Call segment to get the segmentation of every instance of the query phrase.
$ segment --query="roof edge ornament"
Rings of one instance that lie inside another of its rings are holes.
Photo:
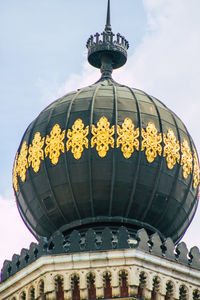
[[[88,60],[91,65],[97,68],[101,69],[102,77],[105,78],[111,78],[112,70],[122,67],[126,63],[127,59],[127,51],[129,47],[128,41],[120,33],[116,34],[113,33],[111,28],[110,13],[110,0],[108,0],[107,13],[106,23],[104,31],[101,34],[97,33],[95,35],[91,35],[87,42],[86,46],[88,50]]]

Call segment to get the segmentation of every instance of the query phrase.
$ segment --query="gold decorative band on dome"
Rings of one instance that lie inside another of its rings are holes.
[[[13,181],[13,186],[16,192],[18,192],[18,181],[17,177],[18,171],[17,167],[18,163],[18,153],[17,151],[15,158],[14,164],[12,177]]]
[[[134,147],[138,152],[139,150],[139,139],[138,141],[139,135],[139,129],[138,127],[135,131],[134,129],[134,125],[131,119],[130,118],[126,118],[122,124],[122,126],[121,128],[118,124],[117,127],[117,132],[118,136],[117,141],[117,148],[119,148],[121,144],[121,150],[123,154],[123,155],[126,159],[130,158],[134,151]]]
[[[143,137],[141,149],[143,152],[146,148],[145,154],[148,162],[151,163],[152,163],[159,153],[160,157],[162,153],[162,148],[161,144],[162,140],[162,136],[160,132],[158,135],[158,131],[155,126],[154,123],[150,122],[149,122],[145,131],[142,127],[142,139]]]
[[[68,129],[67,133],[67,137],[68,139],[66,143],[66,147],[67,151],[69,151],[71,147],[71,151],[75,159],[80,159],[84,150],[84,147],[88,149],[88,146],[89,142],[87,137],[89,133],[89,126],[86,126],[85,130],[84,128],[84,124],[81,119],[77,119],[74,123],[72,127],[72,131],[71,129]]]
[[[13,185],[16,192],[18,191],[18,180],[17,175],[20,177],[22,182],[25,182],[26,178],[26,171],[28,167],[28,159],[27,161],[28,150],[27,143],[24,141],[21,147],[20,152],[20,153],[17,152],[15,159],[13,171]]]
[[[26,142],[24,141],[21,148],[20,152],[18,156],[17,163],[17,172],[19,176],[20,177],[22,182],[25,182],[26,178],[26,170],[28,167],[28,162],[27,158],[28,152],[28,147]]]
[[[200,172],[198,160],[197,153],[195,149],[194,152],[194,164],[193,179],[193,187],[195,190],[198,186],[200,181]]]
[[[105,157],[109,149],[109,144],[113,149],[114,147],[114,140],[113,136],[115,132],[115,128],[114,124],[110,129],[110,124],[106,117],[102,116],[104,117],[101,117],[98,123],[96,128],[93,124],[92,127],[92,134],[93,136],[91,140],[91,145],[92,149],[96,144],[96,149],[100,157],[103,158]]]
[[[158,155],[165,158],[168,169],[172,170],[176,164],[180,164],[182,168],[183,179],[187,179],[189,175],[193,174],[193,188],[196,189],[199,185],[200,181],[198,156],[195,149],[192,151],[187,140],[185,138],[180,145],[173,130],[169,128],[166,134],[159,133],[158,130],[153,122],[149,122],[146,127],[141,129],[141,138],[139,128],[135,128],[133,121],[129,118],[125,118],[121,125],[112,126],[106,117],[102,116],[99,120],[96,125],[92,124],[91,132],[89,132],[89,125],[85,125],[80,118],[74,121],[71,129],[66,130],[62,130],[59,124],[55,124],[48,135],[42,138],[40,133],[36,132],[30,145],[28,146],[26,141],[23,142],[20,150],[16,155],[13,171],[13,185],[16,192],[19,190],[18,183],[18,177],[20,177],[21,181],[25,183],[27,167],[31,167],[35,173],[39,172],[42,160],[44,160],[44,155],[49,158],[53,165],[57,164],[62,153],[71,151],[73,157],[77,160],[81,159],[84,150],[89,148],[89,145],[97,151],[98,155],[102,158],[106,157],[107,153],[110,148],[120,148],[124,158],[129,159],[133,156],[135,151],[139,151],[141,142],[141,151],[145,151],[145,155],[148,162],[152,163]],[[114,137],[115,133],[117,134],[116,141]],[[66,149],[64,140],[66,138]],[[89,133],[92,134],[89,140]]]
[[[167,158],[166,159],[167,165],[169,169],[173,169],[176,164],[180,162],[180,148],[179,141],[176,140],[176,137],[172,129],[169,129],[166,136],[164,133],[163,137],[164,145],[164,151],[163,156]]]
[[[186,180],[191,173],[192,173],[193,167],[193,158],[191,150],[188,143],[186,139],[184,139],[181,145],[181,154],[182,152],[181,160],[181,164],[183,167],[183,176]]]
[[[45,150],[45,156],[46,158],[49,154],[50,161],[51,159],[52,164],[56,165],[58,162],[60,156],[60,152],[61,150],[64,154],[64,143],[63,141],[65,137],[65,130],[61,131],[59,124],[55,124],[50,133],[50,137],[48,134],[45,141],[46,145]]]
[[[33,165],[32,166],[33,170],[37,173],[38,172],[40,168],[41,160],[44,160],[44,153],[43,149],[45,137],[41,138],[41,136],[39,132],[36,132],[34,138],[32,142],[32,145],[29,145],[29,148],[28,153],[29,151],[28,162],[29,166]]]

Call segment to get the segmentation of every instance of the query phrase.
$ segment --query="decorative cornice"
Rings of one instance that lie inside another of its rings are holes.
[[[106,227],[99,235],[97,240],[97,235],[93,229],[89,229],[83,238],[78,231],[74,230],[67,239],[59,232],[54,233],[52,237],[48,240],[41,239],[38,244],[32,243],[29,249],[22,249],[21,254],[19,255],[14,254],[12,261],[5,260],[1,273],[1,280],[4,281],[16,273],[40,258],[44,256],[58,255],[74,253],[84,253],[93,252],[93,257],[97,251],[99,256],[102,251],[106,251],[124,249],[136,249],[152,255],[152,259],[148,257],[147,261],[156,261],[156,257],[160,257],[160,263],[164,259],[178,263],[177,269],[181,269],[183,264],[184,265],[191,268],[200,270],[200,253],[197,247],[191,248],[189,252],[184,241],[176,246],[175,245],[171,238],[167,238],[163,243],[157,233],[150,236],[147,233],[144,229],[139,230],[134,237],[131,237],[128,231],[125,227],[120,227],[117,233],[115,235],[110,228]],[[145,260],[146,254],[141,256],[144,261]]]

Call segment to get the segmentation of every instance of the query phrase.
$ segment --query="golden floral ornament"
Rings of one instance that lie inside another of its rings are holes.
[[[164,142],[164,151],[163,156],[166,157],[167,166],[169,169],[173,169],[175,165],[175,164],[180,162],[180,146],[179,141],[176,140],[176,137],[172,129],[169,129],[166,136],[165,133],[163,138]]]
[[[183,167],[183,176],[186,180],[191,173],[192,173],[193,165],[193,159],[191,150],[188,143],[186,139],[184,139],[181,145],[181,151],[182,155],[181,160],[181,164]]]
[[[18,192],[18,188],[19,190],[18,185],[17,172],[18,174],[17,168],[18,154],[17,152],[15,159],[13,170],[13,177],[12,175],[13,179],[13,186],[16,192]]]
[[[84,147],[88,149],[88,144],[89,144],[87,136],[89,133],[89,126],[86,126],[85,130],[84,128],[84,124],[81,119],[77,119],[74,123],[72,127],[72,131],[71,129],[68,129],[67,136],[68,139],[66,145],[67,151],[69,151],[71,147],[71,151],[75,159],[80,159],[84,150]]]
[[[108,150],[110,145],[113,149],[114,147],[114,140],[113,136],[115,132],[114,125],[110,128],[110,123],[104,115],[103,118],[102,116],[97,124],[97,128],[95,125],[92,125],[92,134],[93,136],[91,140],[91,145],[92,149],[96,144],[96,149],[100,157],[103,158],[106,156]]]
[[[46,158],[49,154],[50,161],[51,159],[52,164],[56,165],[58,162],[60,156],[60,152],[63,152],[64,154],[64,143],[63,141],[65,137],[65,130],[62,131],[59,125],[60,124],[55,124],[50,133],[50,137],[48,134],[45,141],[46,145],[45,150],[45,156]]]
[[[117,132],[118,136],[117,141],[117,148],[119,148],[121,144],[121,150],[123,154],[123,155],[126,159],[130,158],[133,152],[134,152],[134,147],[138,152],[139,150],[139,139],[138,141],[139,133],[139,129],[138,127],[135,131],[134,129],[134,125],[131,119],[130,118],[126,118],[123,123],[121,128],[118,124],[117,127]]]
[[[26,177],[26,171],[28,167],[28,162],[27,157],[28,153],[28,149],[26,141],[24,141],[20,150],[20,151],[17,161],[17,173],[20,177],[23,183],[24,181],[25,183]]]
[[[162,153],[162,148],[161,144],[162,140],[162,136],[160,132],[158,135],[158,131],[155,126],[154,123],[150,122],[149,122],[145,131],[142,127],[142,139],[143,137],[141,149],[143,152],[146,148],[145,154],[148,162],[151,163],[152,163],[159,153],[160,157]]]
[[[195,190],[198,186],[200,182],[200,171],[198,157],[195,149],[194,152],[194,165],[193,180],[193,187]]]
[[[29,150],[28,163],[30,167],[32,165],[33,170],[37,173],[39,171],[41,163],[41,160],[44,160],[44,152],[42,148],[43,148],[44,144],[44,141],[45,137],[41,138],[41,136],[39,132],[36,132],[33,139],[32,144],[33,145],[29,145]]]

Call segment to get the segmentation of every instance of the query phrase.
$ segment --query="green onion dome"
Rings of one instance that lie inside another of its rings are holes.
[[[88,51],[88,60],[93,66],[101,68],[102,76],[98,82],[90,86],[68,94],[52,103],[30,124],[23,137],[16,156],[13,172],[13,184],[19,211],[24,221],[33,234],[37,237],[41,236],[50,237],[55,231],[60,230],[65,236],[73,229],[85,230],[90,227],[97,228],[108,226],[115,228],[124,225],[132,232],[144,227],[149,233],[158,232],[161,238],[171,237],[175,243],[182,237],[193,217],[198,203],[199,173],[199,166],[197,154],[193,141],[182,121],[160,101],[140,90],[131,88],[117,83],[111,78],[112,69],[121,66],[126,62],[128,43],[119,33],[115,39],[110,27],[108,14],[106,27],[101,40],[98,34],[91,36],[87,43]]]
[[[179,118],[157,99],[148,95],[142,91],[117,84],[111,79],[103,79],[91,86],[66,95],[48,106],[30,125],[24,135],[17,153],[13,174],[13,181],[18,208],[22,217],[29,228],[36,236],[49,236],[55,231],[59,229],[63,232],[80,227],[96,226],[104,224],[125,225],[133,229],[143,227],[152,232],[158,231],[163,237],[171,237],[175,241],[179,240],[191,221],[197,206],[199,179],[199,167],[197,155],[193,142],[184,125]]]

